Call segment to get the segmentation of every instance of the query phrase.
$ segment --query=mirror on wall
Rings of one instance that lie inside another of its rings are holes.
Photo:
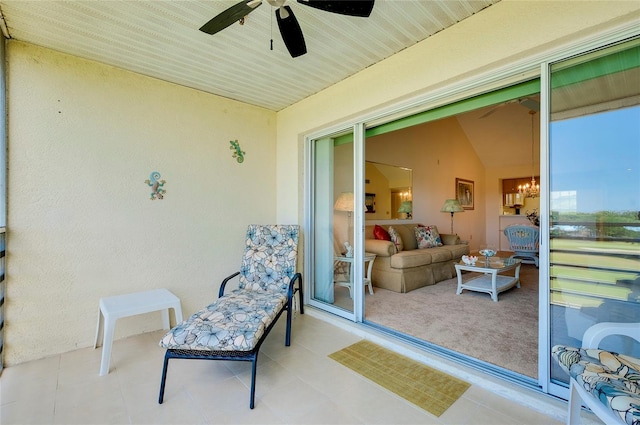
[[[365,220],[401,219],[411,219],[413,214],[412,199],[412,170],[408,168],[387,164],[369,161],[365,161],[365,177],[366,207]]]

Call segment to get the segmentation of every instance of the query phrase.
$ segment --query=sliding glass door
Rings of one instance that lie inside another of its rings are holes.
[[[538,296],[528,303],[536,310],[528,317],[540,320],[537,336],[535,319],[521,325],[510,319],[515,328],[500,340],[513,350],[512,340],[525,343],[521,351],[531,357],[539,344],[538,365],[530,358],[515,361],[534,369],[523,370],[478,355],[478,350],[466,354],[462,349],[434,341],[433,333],[414,337],[461,361],[530,384],[537,378],[543,391],[566,398],[568,377],[551,360],[550,347],[559,344],[579,346],[585,329],[598,322],[640,322],[640,40],[632,40],[552,64],[542,76],[517,84],[466,98],[466,93],[440,93],[430,108],[429,100],[406,115],[399,109],[364,118],[358,122],[306,136],[305,218],[306,222],[305,270],[309,287],[307,303],[357,322],[364,321],[364,219],[366,210],[373,219],[374,191],[367,187],[365,160],[412,169],[412,218],[417,223],[439,221],[440,207],[450,195],[453,180],[461,175],[477,182],[476,210],[456,219],[456,233],[468,232],[471,250],[495,237],[499,218],[487,217],[484,222],[474,222],[481,211],[499,210],[499,193],[491,193],[491,182],[482,182],[489,175],[496,179],[517,177],[500,173],[520,173],[514,165],[507,169],[502,162],[489,171],[463,155],[473,151],[470,140],[453,154],[445,149],[454,146],[452,135],[486,137],[489,128],[514,128],[520,122],[526,123],[526,131],[513,140],[533,140],[530,112],[540,112],[540,160],[541,192],[539,200],[541,216],[540,265],[531,281]],[[628,352],[640,358],[640,345],[621,339],[605,341],[611,350]],[[367,303],[367,322],[402,333],[408,332],[375,318],[375,305]],[[430,145],[406,146],[411,141],[436,140]],[[507,117],[501,125],[489,125],[489,118]],[[487,324],[479,315],[468,319],[481,327]],[[414,315],[403,323],[421,323]],[[463,131],[473,124],[483,131]],[[445,329],[450,320],[448,316],[440,322]],[[407,300],[415,298],[416,294],[403,294]],[[380,291],[373,296],[380,305]],[[406,312],[406,303],[396,311]],[[527,318],[520,309],[517,318]],[[468,174],[477,169],[477,178]],[[495,343],[486,350],[495,352]],[[446,286],[440,282],[432,290]],[[414,308],[418,315],[426,309]],[[378,269],[373,270],[374,285]],[[437,133],[446,136],[436,141]],[[423,318],[424,323],[439,323]],[[514,148],[516,157],[523,152]],[[457,297],[464,302],[471,297]],[[520,296],[525,290],[513,291]]]
[[[548,229],[549,283],[549,347],[559,344],[580,346],[584,332],[589,326],[601,322],[640,322],[640,40],[636,40],[551,65],[550,86]],[[554,363],[548,351],[545,356],[550,368],[550,392],[559,395],[566,394],[568,376]],[[605,340],[610,350],[621,351],[640,358],[640,347],[627,338]]]
[[[356,125],[355,130],[350,129],[310,139],[307,151],[311,154],[307,162],[310,166],[310,197],[308,201],[309,219],[308,227],[314,231],[309,235],[311,251],[308,255],[310,271],[309,303],[324,310],[355,321],[362,294],[362,286],[353,283],[363,281],[363,263],[362,232],[357,232],[358,224],[363,222],[364,198],[362,191],[362,157],[355,148],[359,143],[354,143],[354,135],[361,134]]]

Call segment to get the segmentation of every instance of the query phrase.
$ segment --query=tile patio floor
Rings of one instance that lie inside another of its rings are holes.
[[[294,320],[291,347],[284,347],[284,319],[280,320],[262,347],[258,367],[255,410],[249,410],[250,363],[237,362],[170,360],[164,404],[158,405],[157,399],[164,352],[157,344],[164,331],[152,332],[114,341],[110,375],[98,377],[101,349],[86,348],[5,368],[0,378],[0,424],[21,424],[349,424],[534,424],[555,425],[564,422],[565,402],[486,376],[469,374],[472,387],[440,417],[436,417],[333,361],[326,356],[365,337],[377,342],[376,337],[363,334],[362,328],[351,324],[341,325],[342,319],[327,319],[311,309],[309,314],[297,315]],[[433,368],[443,364],[453,370],[461,369],[435,357]],[[598,423],[592,414],[583,413],[583,423]],[[524,400],[529,408],[508,399]],[[489,389],[477,383],[489,382]]]

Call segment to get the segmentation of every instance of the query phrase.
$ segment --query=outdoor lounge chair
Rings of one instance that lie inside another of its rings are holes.
[[[299,292],[300,311],[303,315],[302,279],[301,274],[296,272],[299,226],[291,225],[250,225],[247,231],[245,249],[240,270],[222,281],[218,299],[169,331],[159,343],[166,350],[159,395],[159,404],[163,402],[165,384],[169,359],[227,360],[252,362],[250,408],[254,409],[256,371],[258,354],[261,345],[283,312],[287,311],[285,345],[290,346],[292,312],[295,292]],[[235,276],[239,276],[239,288],[224,295],[226,284]]]
[[[580,423],[580,408],[583,403],[607,425],[620,424],[634,425],[640,423],[640,359],[623,354],[598,349],[600,343],[605,337],[613,335],[624,335],[640,342],[640,323],[619,323],[603,322],[590,326],[584,334],[581,348],[557,345],[552,348],[552,356],[570,377],[570,389],[567,424],[571,425]]]

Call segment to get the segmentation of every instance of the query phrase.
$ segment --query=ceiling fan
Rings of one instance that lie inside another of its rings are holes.
[[[266,0],[270,5],[276,8],[275,13],[279,29],[286,47],[293,58],[303,55],[307,52],[305,42],[301,28],[291,8],[284,3],[288,0]],[[375,0],[297,0],[298,3],[332,13],[360,17],[369,17],[372,11]],[[212,35],[238,21],[242,23],[246,16],[262,4],[263,0],[242,0],[219,14],[203,25],[199,30]]]
[[[537,100],[527,97],[522,98],[513,99],[498,105],[491,109],[483,115],[479,117],[480,119],[485,118],[497,111],[499,109],[507,105],[507,104],[516,103],[532,111],[537,112],[540,110],[540,104]]]

